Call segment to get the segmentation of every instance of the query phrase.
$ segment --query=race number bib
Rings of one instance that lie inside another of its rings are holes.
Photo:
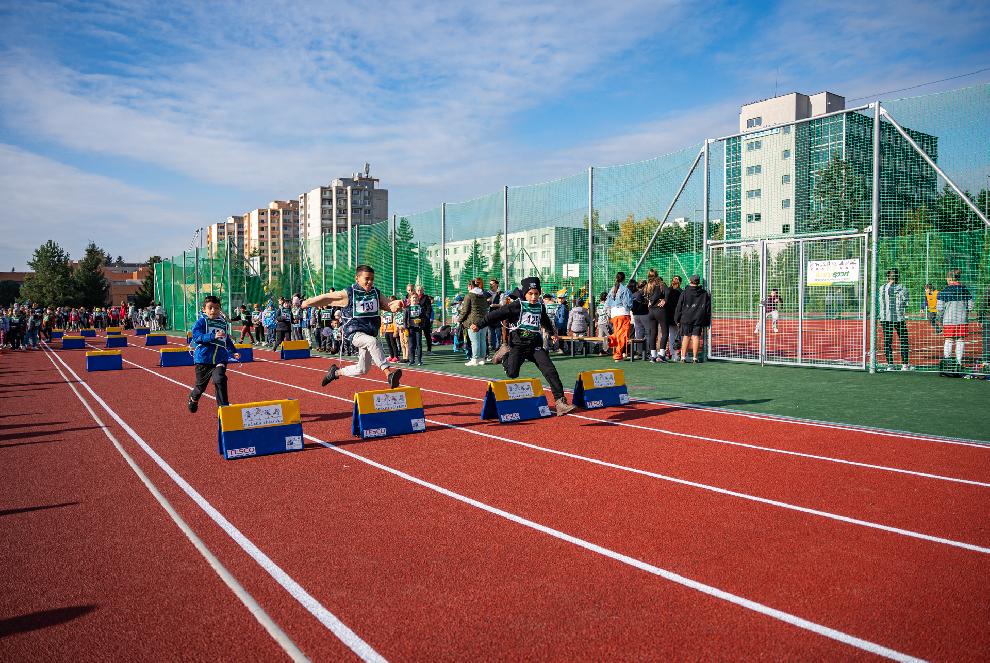
[[[369,293],[364,293],[354,292],[354,317],[377,317],[379,314],[379,296],[376,290]]]
[[[537,333],[540,329],[540,325],[542,309],[542,305],[531,305],[525,302],[521,307],[519,322],[518,327],[522,330]]]
[[[226,322],[219,319],[215,320],[207,319],[206,328],[208,335],[218,339],[222,339],[228,334],[228,326]]]

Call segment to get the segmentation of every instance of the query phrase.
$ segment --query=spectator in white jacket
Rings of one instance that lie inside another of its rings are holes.
[[[887,283],[879,289],[878,316],[883,336],[885,357],[888,369],[893,366],[893,336],[896,331],[898,338],[902,372],[910,370],[909,359],[909,341],[906,320],[906,314],[909,297],[907,288],[899,282],[899,271],[895,268],[887,270]]]

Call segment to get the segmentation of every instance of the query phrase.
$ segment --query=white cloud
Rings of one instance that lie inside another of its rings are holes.
[[[154,254],[166,254],[184,249],[192,231],[185,228],[177,231],[175,220],[175,203],[157,194],[102,176],[91,174],[6,144],[0,144],[0,199],[4,200],[7,212],[0,220],[0,270],[27,270],[26,262],[38,246],[53,238],[76,259],[80,258],[87,243],[92,240],[109,252],[130,259],[143,260]]]

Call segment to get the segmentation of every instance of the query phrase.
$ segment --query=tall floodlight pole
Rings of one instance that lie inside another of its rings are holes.
[[[705,281],[705,286],[711,294],[711,280],[708,271],[708,257],[707,252],[708,246],[710,203],[709,199],[710,193],[710,140],[706,139],[704,145],[703,168],[703,192],[702,249],[702,268],[701,273]],[[711,325],[705,329],[706,340],[703,350],[705,359],[708,359],[711,346]]]

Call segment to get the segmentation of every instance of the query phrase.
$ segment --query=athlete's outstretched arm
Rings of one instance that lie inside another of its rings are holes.
[[[301,307],[326,306],[335,306],[342,307],[348,305],[349,299],[346,290],[340,290],[311,297],[302,302]]]

